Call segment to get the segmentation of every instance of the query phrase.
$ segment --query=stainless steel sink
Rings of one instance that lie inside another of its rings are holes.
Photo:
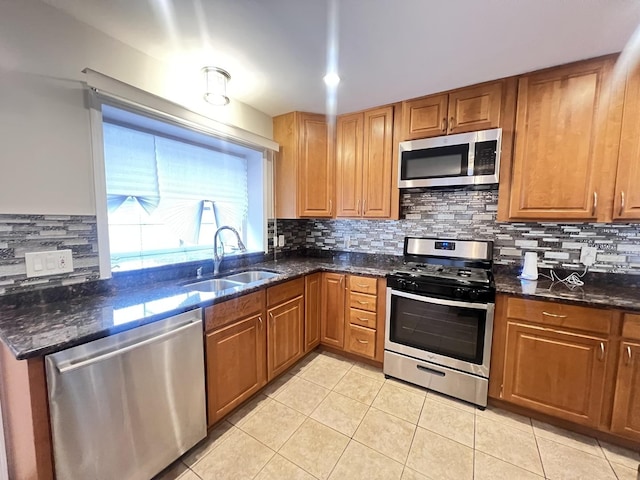
[[[229,280],[234,282],[238,282],[244,284],[253,283],[269,279],[277,276],[280,274],[276,273],[262,270],[251,270],[223,277],[225,280]]]
[[[246,282],[240,282],[227,279],[216,278],[218,279],[213,279],[189,284],[185,286],[192,290],[203,292],[217,292],[245,285]]]

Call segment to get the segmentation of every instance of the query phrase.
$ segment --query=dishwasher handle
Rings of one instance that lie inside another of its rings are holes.
[[[92,365],[136,349],[165,339],[198,324],[191,321],[189,322],[169,331],[130,345],[122,348],[118,348],[103,354],[88,358],[82,361],[64,366],[57,365],[58,371],[62,374],[70,372],[87,366]]]

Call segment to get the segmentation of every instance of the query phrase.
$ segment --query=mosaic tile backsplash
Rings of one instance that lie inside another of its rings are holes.
[[[498,191],[494,189],[481,191],[463,190],[452,191],[434,190],[417,193],[402,193],[401,198],[401,220],[278,220],[279,233],[286,232],[285,237],[296,245],[302,245],[307,248],[374,253],[379,254],[402,255],[404,236],[432,236],[445,238],[494,240],[494,259],[497,264],[520,266],[525,251],[537,251],[540,268],[560,268],[581,270],[580,251],[583,245],[595,246],[598,251],[596,263],[589,271],[640,274],[640,225],[635,224],[561,223],[500,223],[496,222]]]
[[[0,295],[56,286],[77,284],[99,278],[96,217],[91,216],[47,215],[12,215],[0,214]],[[63,249],[72,249],[74,271],[70,273],[40,277],[26,278],[25,252],[35,252]]]

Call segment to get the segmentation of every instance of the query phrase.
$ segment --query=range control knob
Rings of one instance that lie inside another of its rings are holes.
[[[463,298],[465,294],[465,290],[461,288],[456,288],[454,291],[454,296],[457,298]]]
[[[473,300],[474,300],[478,299],[479,295],[479,292],[476,290],[470,290],[469,293],[469,298]]]

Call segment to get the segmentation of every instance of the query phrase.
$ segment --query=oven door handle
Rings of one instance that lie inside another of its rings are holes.
[[[494,303],[476,303],[456,301],[437,298],[400,291],[391,289],[391,295],[403,297],[422,302],[455,307],[483,310],[489,310],[493,308]]]

